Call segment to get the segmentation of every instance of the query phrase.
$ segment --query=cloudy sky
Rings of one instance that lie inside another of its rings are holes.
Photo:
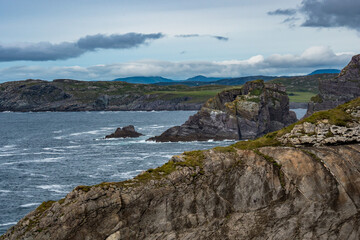
[[[84,80],[111,80],[118,77],[135,76],[161,76],[176,79],[184,79],[200,74],[212,77],[234,77],[252,75],[293,75],[306,74],[316,69],[325,68],[343,68],[354,54],[360,53],[360,0],[354,0],[180,0],[65,0],[59,1],[37,0],[0,0],[0,82],[33,78],[50,80],[58,78],[68,78]]]

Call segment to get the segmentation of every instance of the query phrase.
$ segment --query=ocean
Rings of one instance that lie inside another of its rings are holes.
[[[93,185],[103,182],[122,181],[133,177],[150,168],[155,168],[165,163],[174,155],[180,154],[185,151],[200,149],[207,149],[217,146],[226,146],[235,142],[231,141],[183,142],[175,143],[164,143],[146,142],[147,138],[160,134],[170,127],[184,123],[196,111],[166,111],[154,112],[60,112],[20,113],[6,112],[0,113],[0,231],[0,235],[44,201],[53,200],[59,200],[78,185]],[[134,139],[103,139],[106,135],[115,131],[117,127],[122,127],[130,124],[134,125],[136,130],[145,135]],[[302,109],[295,110],[300,118],[306,111]]]

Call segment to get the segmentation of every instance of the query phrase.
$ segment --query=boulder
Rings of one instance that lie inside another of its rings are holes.
[[[242,87],[237,89],[226,90],[218,94],[213,98],[209,99],[203,106],[199,112],[189,118],[183,125],[170,128],[160,135],[147,139],[158,142],[197,141],[235,139],[252,139],[263,135],[272,131],[278,130],[296,121],[296,117],[295,113],[289,110],[289,99],[285,92],[285,88],[280,84],[265,83],[261,79],[256,81],[248,82]]]
[[[140,133],[135,131],[135,129],[133,125],[129,125],[122,128],[117,128],[115,132],[111,134],[106,136],[105,138],[134,138],[144,135]]]

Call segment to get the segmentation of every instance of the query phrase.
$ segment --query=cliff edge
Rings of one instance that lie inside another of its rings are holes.
[[[167,130],[159,136],[156,136],[149,139],[154,141],[161,142],[190,141],[205,141],[211,139],[217,140],[232,139],[238,140],[241,139],[253,139],[272,131],[278,130],[296,121],[296,117],[295,113],[289,110],[289,100],[284,87],[278,84],[266,83],[262,80],[258,80],[245,83],[241,88],[226,90],[219,93],[205,103],[199,112],[189,118],[183,125],[173,127]]]
[[[104,183],[93,186],[78,186],[62,200],[45,202],[7,231],[0,239],[104,239],[108,240],[123,239],[355,239],[360,239],[360,136],[360,97],[334,109],[317,113],[308,118],[275,132],[270,133],[256,140],[242,141],[227,147],[218,147],[210,150],[186,152],[179,156],[175,156],[168,162],[159,168],[147,170],[133,179],[122,182]],[[300,139],[305,136],[319,138],[319,142],[303,143]],[[351,129],[351,138],[347,135],[350,131],[336,131],[335,127]],[[336,137],[331,141],[321,141],[330,137]],[[329,128],[323,128],[324,124],[330,124]],[[299,139],[294,143],[288,139]]]

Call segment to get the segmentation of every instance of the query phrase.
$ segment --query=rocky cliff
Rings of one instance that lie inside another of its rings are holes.
[[[319,80],[319,89],[320,93],[316,96],[311,99],[312,100],[308,105],[307,117],[308,116],[317,111],[330,109],[353,99],[360,96],[360,54],[352,57],[350,63],[342,70],[338,76],[333,79],[325,79]]]
[[[179,156],[174,156],[169,162],[158,168],[149,170],[128,181],[123,182],[103,183],[93,186],[78,186],[62,200],[45,202],[7,231],[0,239],[45,239],[105,239],[109,240],[124,239],[355,239],[360,239],[360,145],[359,138],[340,139],[328,142],[320,141],[316,145],[299,142],[284,141],[307,135],[327,135],[316,130],[307,131],[306,122],[320,128],[323,123],[332,125],[327,131],[333,132],[334,126],[360,129],[360,98],[332,110],[321,112],[281,130],[250,141],[242,141],[227,147],[218,147],[210,150],[187,152]],[[347,137],[340,131],[332,134]]]
[[[201,99],[193,99],[192,96],[172,95],[168,93],[175,93],[178,89],[180,92],[184,88],[190,92],[197,89],[188,87],[182,87],[173,86],[169,87],[140,84],[133,84],[122,82],[90,82],[65,79],[59,79],[51,82],[39,80],[30,80],[4,83],[0,85],[0,111],[84,111],[97,111],[101,110],[110,111],[135,110],[151,111],[152,110],[199,110],[204,101]]]
[[[199,112],[189,118],[183,125],[170,128],[160,135],[149,139],[160,142],[177,141],[203,141],[211,139],[217,140],[232,139],[252,139],[272,131],[278,130],[296,121],[295,113],[289,111],[289,99],[285,92],[285,88],[277,84],[265,83],[261,80],[255,80],[257,81],[247,82],[243,87],[235,89],[223,91],[207,101],[203,106]]]

